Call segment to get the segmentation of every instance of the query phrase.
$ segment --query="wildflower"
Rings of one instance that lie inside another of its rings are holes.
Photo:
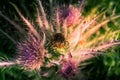
[[[64,23],[65,20],[67,22],[65,23],[67,27],[74,26],[79,23],[81,16],[80,18],[81,14],[81,13],[78,8],[76,8],[71,5],[69,6],[62,7],[59,11],[59,15],[60,21],[61,24]]]
[[[44,56],[45,52],[44,45],[45,35],[41,41],[36,38],[32,33],[29,33],[26,39],[18,43],[17,47],[18,49],[17,50],[18,54],[16,58],[17,63],[21,65],[26,69],[28,69],[35,70],[33,69],[39,70],[42,65],[44,61]]]
[[[110,36],[111,37],[106,40],[109,40],[113,35],[112,40],[116,36],[115,33],[119,33],[120,31],[118,30],[114,32],[110,31],[110,32],[106,30],[106,35],[98,35],[92,40],[90,40],[90,37],[97,32],[99,32],[99,28],[106,24],[112,20],[116,19],[120,17],[120,15],[113,15],[108,18],[105,17],[101,22],[97,22],[97,21],[100,16],[104,16],[105,13],[103,13],[95,17],[88,16],[90,17],[90,20],[87,20],[87,18],[82,16],[82,11],[80,11],[84,8],[82,6],[84,3],[81,4],[80,7],[75,7],[71,5],[69,6],[62,7],[57,11],[56,18],[52,17],[49,17],[54,19],[50,20],[52,19],[47,19],[47,16],[42,5],[41,1],[39,0],[39,8],[41,9],[37,9],[37,20],[39,25],[40,31],[44,33],[43,40],[35,28],[20,12],[16,7],[17,6],[13,5],[21,18],[23,21],[27,26],[29,29],[30,33],[28,33],[28,37],[25,37],[26,39],[20,42],[19,43],[17,46],[17,50],[18,54],[16,59],[16,63],[22,65],[25,69],[29,69],[33,70],[36,69],[38,70],[43,64],[45,57],[45,48],[49,51],[48,52],[47,54],[50,54],[50,58],[47,58],[50,65],[51,66],[52,66],[50,62],[49,61],[53,60],[58,62],[57,65],[61,67],[60,68],[58,71],[58,72],[61,76],[65,78],[69,78],[74,77],[74,76],[77,72],[78,68],[80,62],[94,57],[103,51],[104,51],[113,46],[119,45],[120,43],[120,41],[114,42],[114,39],[111,43],[96,46],[94,45],[99,43],[97,42],[102,42],[108,36]],[[7,18],[2,15],[0,15],[1,16],[7,20],[12,24],[16,25]],[[63,59],[60,61],[61,62],[57,61],[60,57],[60,55],[63,55],[64,55]],[[60,53],[56,60],[54,53]],[[45,40],[46,40],[46,44],[44,49],[44,47]],[[68,55],[69,51],[71,53]],[[4,63],[5,65],[8,63]],[[11,65],[13,64],[9,64],[7,65]],[[54,22],[51,21],[55,20],[54,21]],[[46,65],[43,66],[46,67]],[[47,59],[46,62],[47,64]],[[52,59],[51,57],[52,55]]]
[[[71,53],[67,55],[69,56],[66,58],[63,57],[62,61],[61,62],[61,67],[59,71],[58,72],[62,77],[67,78],[72,78],[72,77],[76,75],[74,74],[76,74],[78,69],[77,66],[76,61],[75,63],[72,59],[72,57]]]
[[[85,49],[81,50],[83,49],[78,49],[77,51],[77,49],[73,51],[68,54],[64,55],[64,56],[61,61],[60,66],[61,66],[58,72],[62,77],[67,79],[68,78],[72,78],[76,75],[78,70],[79,70],[78,67],[81,62],[89,59],[95,57],[100,54],[107,49],[115,45],[119,45],[120,44],[119,40],[118,42],[114,41],[116,42],[112,42],[110,43],[97,46],[90,49]]]

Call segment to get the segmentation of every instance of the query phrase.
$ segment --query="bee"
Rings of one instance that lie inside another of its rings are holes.
[[[54,34],[52,39],[51,42],[52,47],[57,48],[64,48],[69,45],[68,40],[67,42],[63,34],[61,33],[57,33],[55,34]]]

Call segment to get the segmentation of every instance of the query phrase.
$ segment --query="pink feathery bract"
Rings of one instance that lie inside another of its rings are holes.
[[[60,22],[61,24],[65,22],[63,21],[66,21],[66,25],[67,27],[72,26],[74,26],[79,23],[81,14],[78,8],[74,7],[71,5],[69,6],[68,6],[60,8],[59,12],[59,16]]]

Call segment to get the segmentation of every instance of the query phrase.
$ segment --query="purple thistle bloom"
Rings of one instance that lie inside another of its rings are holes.
[[[67,22],[65,23],[67,27],[73,26],[79,23],[80,19],[81,13],[79,10],[79,8],[74,7],[71,5],[69,6],[68,6],[60,8],[59,13],[59,18],[61,25],[63,22]]]
[[[17,59],[18,64],[22,65],[25,69],[29,69],[34,70],[34,69],[39,70],[42,65],[44,61],[44,55],[45,51],[44,46],[44,39],[41,41],[34,36],[33,34],[29,33],[27,38],[23,41],[21,42],[17,45],[18,49],[18,52],[19,56],[18,54]]]
[[[57,11],[52,10],[50,10],[55,12],[56,17],[54,17],[47,15],[46,14],[42,5],[41,1],[39,0],[39,6],[40,10],[36,9],[37,11],[37,22],[39,23],[40,31],[44,33],[43,40],[40,36],[36,29],[29,20],[27,20],[17,8],[14,4],[12,4],[23,21],[27,26],[28,27],[30,32],[27,37],[24,38],[26,39],[18,43],[17,48],[18,56],[17,54],[16,62],[9,61],[7,62],[0,62],[0,66],[7,66],[11,65],[18,64],[22,66],[26,69],[34,70],[39,70],[41,66],[46,67],[48,66],[49,67],[54,65],[54,63],[61,66],[58,72],[61,76],[68,79],[74,77],[74,76],[78,71],[78,67],[80,63],[81,62],[89,59],[94,57],[103,51],[104,51],[113,46],[118,45],[120,44],[120,41],[116,42],[111,42],[107,44],[97,45],[99,46],[93,46],[99,42],[105,41],[110,39],[117,39],[116,34],[120,32],[119,30],[113,31],[115,32],[109,31],[109,26],[105,26],[106,33],[105,34],[105,35],[98,34],[100,28],[102,27],[109,22],[118,18],[120,18],[120,15],[113,15],[109,17],[105,16],[105,13],[102,13],[98,15],[96,14],[95,18],[93,15],[84,16],[81,16],[84,3],[85,0],[82,0],[82,2],[80,6],[79,7],[75,7],[71,5],[67,6],[60,7]],[[20,31],[22,32],[22,29],[7,17],[0,13],[0,17],[1,16],[13,25]],[[59,53],[64,55],[61,62],[60,61],[56,61],[60,58],[51,54],[55,53],[57,54]],[[45,55],[44,43],[45,43],[45,36],[46,34],[47,39],[46,40],[47,40],[46,48],[50,54],[48,54],[47,53],[48,57]],[[47,61],[44,63],[48,63],[43,66],[44,58],[45,57],[47,57],[48,58],[48,62]],[[93,34],[96,34],[96,38],[95,36],[93,40],[91,40],[90,36],[91,38]],[[99,23],[99,18],[103,17],[101,18],[104,18],[100,21]],[[71,52],[71,54],[67,55],[65,55],[69,52]],[[58,58],[57,60],[52,57],[56,57]],[[47,17],[50,17],[50,19],[47,19]],[[10,38],[12,41],[16,41],[14,40],[13,40]],[[4,33],[3,31],[0,32]],[[52,59],[53,61],[53,62],[51,61]],[[49,62],[50,60],[51,62],[51,63]]]
[[[77,72],[78,68],[77,67],[77,63],[76,65],[75,61],[72,60],[72,58],[71,54],[67,56],[69,57],[65,59],[66,58],[63,59],[61,63],[61,67],[59,71],[58,72],[62,77],[66,78],[70,78],[74,77]]]

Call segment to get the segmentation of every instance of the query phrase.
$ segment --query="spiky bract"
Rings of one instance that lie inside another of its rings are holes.
[[[44,56],[45,52],[44,45],[43,43],[45,42],[41,42],[43,41],[38,39],[31,33],[29,33],[25,39],[25,40],[22,41],[18,43],[17,47],[18,49],[17,50],[18,54],[16,59],[18,63],[19,64],[23,66],[24,68],[34,70],[34,69],[39,70],[42,65],[44,61]]]

